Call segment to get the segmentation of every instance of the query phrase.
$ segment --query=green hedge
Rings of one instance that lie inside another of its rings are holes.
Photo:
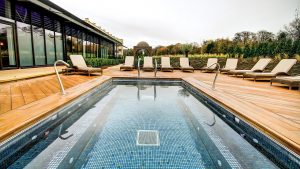
[[[93,67],[111,66],[116,65],[123,63],[124,63],[124,59],[114,59],[98,58],[85,58],[85,60],[87,64],[92,66]]]
[[[237,69],[251,69],[256,63],[259,59],[258,57],[253,57],[255,58],[239,58]],[[189,57],[190,65],[196,69],[199,69],[206,65],[209,57],[195,57],[191,56],[193,57]],[[171,66],[175,68],[175,69],[179,69],[180,65],[180,61],[179,60],[180,56],[170,56],[170,58]],[[300,61],[298,60],[297,64],[293,66],[289,73],[292,75],[299,75],[300,73]],[[282,58],[278,59],[272,59],[272,60],[266,68],[266,71],[271,71],[277,64],[281,59]],[[227,58],[222,57],[218,57],[218,62],[222,68],[223,67],[224,67],[226,63]],[[156,58],[159,66],[161,63],[161,57],[159,56],[153,56],[153,63]],[[135,65],[137,68],[137,59],[135,59]],[[143,64],[143,59],[142,59],[140,65],[141,63],[141,68]]]

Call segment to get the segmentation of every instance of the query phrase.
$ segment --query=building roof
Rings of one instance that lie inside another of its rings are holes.
[[[135,46],[140,47],[150,47],[150,46],[147,42],[143,41],[140,42]]]
[[[96,26],[85,21],[79,18],[78,17],[59,6],[52,2],[48,0],[24,0],[22,1],[27,1],[35,4],[39,6],[48,10],[54,14],[64,18],[71,21],[73,23],[86,29],[90,30],[90,31],[100,35],[115,43],[121,44],[124,43],[120,40],[122,39],[117,38],[114,36]]]

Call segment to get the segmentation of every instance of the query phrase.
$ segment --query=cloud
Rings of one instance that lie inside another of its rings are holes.
[[[296,8],[300,6],[300,1],[296,0],[237,0],[140,0],[81,0],[51,0],[55,3],[66,9],[80,18],[89,18],[106,30],[118,37],[124,39],[124,45],[130,47],[134,46],[140,41],[147,41],[151,46],[174,44],[178,42],[200,42],[206,39],[211,39],[233,37],[234,33],[246,30],[256,32],[263,29],[276,33],[283,28],[283,24],[287,24],[293,20]]]

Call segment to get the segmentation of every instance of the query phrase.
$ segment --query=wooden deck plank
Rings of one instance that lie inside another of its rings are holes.
[[[24,97],[23,97],[21,89],[19,85],[12,85],[11,87],[11,91],[12,99],[11,97],[12,103],[12,109],[15,109],[19,107],[24,105],[25,103]]]
[[[36,98],[38,100],[43,98],[47,96],[44,94],[44,93],[39,87],[36,83],[28,83],[28,85],[31,91]]]
[[[22,94],[24,98],[25,104],[28,104],[32,102],[37,100],[37,99],[30,89],[28,85],[29,84],[24,84],[20,85],[20,88],[22,92]]]
[[[5,87],[1,87],[0,94],[0,113],[1,113],[11,110],[11,95],[10,86],[3,86]]]

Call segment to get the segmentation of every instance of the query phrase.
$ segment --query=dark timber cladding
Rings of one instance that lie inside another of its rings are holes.
[[[92,24],[82,20],[74,15],[53,3],[47,0],[0,0],[0,69],[20,68],[53,65],[56,60],[68,60],[69,55],[74,54],[80,54],[87,58],[113,58],[117,57],[116,52],[117,45],[122,45],[122,41]]]

